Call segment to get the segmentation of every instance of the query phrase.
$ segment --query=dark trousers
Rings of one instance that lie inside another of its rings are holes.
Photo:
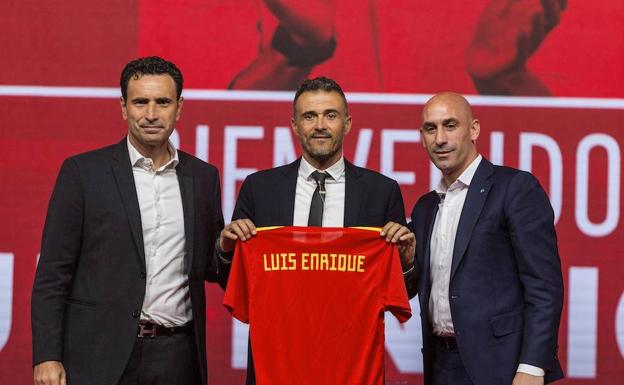
[[[255,373],[255,369],[253,359],[251,343],[250,339],[249,337],[248,344],[248,356],[247,365],[246,380],[245,385],[254,385],[256,384]]]
[[[193,334],[187,334],[162,335],[152,338],[137,338],[128,363],[123,373],[118,385],[197,385],[201,383],[198,364],[198,357]]]
[[[451,349],[436,343],[436,348],[433,373],[433,385],[474,385],[466,371],[460,356],[459,351],[456,347]]]

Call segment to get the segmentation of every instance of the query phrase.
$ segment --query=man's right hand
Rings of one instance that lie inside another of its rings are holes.
[[[385,225],[379,235],[386,238],[386,242],[390,242],[396,244],[401,260],[402,268],[404,272],[408,270],[414,266],[414,262],[416,247],[416,241],[414,233],[407,227],[395,222],[390,221]]]
[[[256,234],[256,227],[252,221],[248,219],[240,219],[234,221],[229,224],[220,232],[219,245],[220,250],[227,253],[232,251],[234,248],[236,240],[246,241]]]
[[[66,373],[64,368],[61,362],[57,361],[44,361],[34,366],[34,385],[67,385],[66,377]]]

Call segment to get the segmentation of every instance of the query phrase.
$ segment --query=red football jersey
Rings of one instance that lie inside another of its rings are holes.
[[[358,228],[279,227],[259,231],[250,241],[238,242],[223,303],[236,319],[249,324],[256,378],[258,385],[332,385],[349,385],[384,384],[384,311],[389,310],[403,323],[412,316],[403,279],[399,256],[395,246],[387,243],[379,234],[380,229]]]

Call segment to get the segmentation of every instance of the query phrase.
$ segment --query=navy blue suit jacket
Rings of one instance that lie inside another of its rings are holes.
[[[563,283],[552,210],[548,197],[535,178],[529,173],[506,167],[495,166],[483,158],[469,187],[457,230],[453,253],[449,293],[450,308],[460,354],[466,369],[475,385],[494,385],[511,384],[520,362],[543,368],[546,372],[545,382],[549,382],[563,377],[557,354],[557,334],[563,303]],[[416,271],[406,283],[411,298],[418,292],[421,311],[425,383],[430,385],[435,353],[434,338],[428,312],[431,287],[430,274],[430,241],[439,201],[438,193],[433,191],[419,198],[412,212],[410,225],[417,239]]]

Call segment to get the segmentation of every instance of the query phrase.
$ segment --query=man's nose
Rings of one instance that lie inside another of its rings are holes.
[[[145,118],[150,121],[153,121],[157,119],[156,106],[156,105],[151,103],[149,104],[148,104]]]
[[[440,127],[436,130],[436,134],[435,138],[436,142],[437,145],[441,145],[447,142],[447,138],[446,129],[445,131],[444,127]]]
[[[326,118],[321,115],[316,118],[314,127],[316,131],[317,130],[325,130],[327,129],[327,125]]]

